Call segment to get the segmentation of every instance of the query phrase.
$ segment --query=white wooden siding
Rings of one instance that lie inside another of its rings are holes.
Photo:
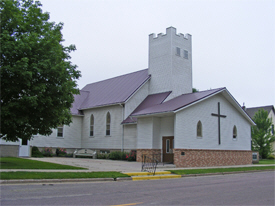
[[[153,118],[149,117],[147,118],[140,118],[138,119],[137,130],[137,149],[152,149],[153,147]]]
[[[123,107],[119,105],[115,105],[113,106],[108,106],[94,109],[84,110],[83,128],[82,135],[82,148],[105,149],[121,149],[122,145],[122,127],[121,123],[123,120]],[[109,111],[111,117],[110,134],[108,137],[106,134],[106,116]],[[94,117],[94,136],[90,138],[90,117],[93,113]]]
[[[148,95],[148,88],[149,82],[146,83],[126,102],[125,107],[124,119],[126,119],[137,107]]]
[[[175,148],[198,149],[211,149],[234,150],[251,150],[251,131],[249,122],[238,112],[235,109],[225,98],[220,95],[216,95],[204,101],[194,105],[181,111],[176,114],[175,125]],[[218,102],[220,102],[220,111],[222,115],[226,115],[226,118],[221,118],[221,145],[218,144],[218,117],[210,115],[218,112]],[[196,133],[196,127],[199,120],[201,121],[202,125],[202,131],[203,135],[202,138],[197,138]],[[237,140],[233,140],[233,128],[236,124],[238,134],[237,136]]]
[[[137,147],[137,126],[136,124],[132,124],[130,125],[124,125],[124,149],[136,149]]]
[[[57,129],[53,129],[52,131],[53,131],[51,135],[47,136],[38,135],[34,136],[30,142],[30,145],[40,147],[52,147],[57,148],[55,147],[68,148],[81,148],[81,142],[82,122],[82,118],[84,117],[78,116],[73,116],[72,119],[72,123],[69,125],[64,125],[63,130],[63,137],[57,137]]]
[[[138,121],[138,133],[137,131],[138,138],[137,136],[138,141],[137,148],[142,149],[161,149],[162,147],[162,137],[165,136],[174,136],[174,116],[169,116],[167,117],[155,117],[139,118]]]
[[[161,118],[157,117],[154,117],[153,120],[153,149],[159,149],[160,147],[161,141],[160,134],[161,122]]]
[[[166,35],[159,34],[158,37],[154,37],[154,34],[149,36],[149,74],[151,75],[150,84],[150,94],[159,93],[161,92],[172,91],[172,92],[165,101],[169,100],[174,97],[180,95],[184,93],[192,93],[192,54],[191,39],[191,35],[184,36],[181,34],[176,34],[176,29],[171,27],[166,29]],[[188,59],[183,58],[183,51],[188,50]],[[181,51],[181,56],[176,55],[176,50],[177,46]]]

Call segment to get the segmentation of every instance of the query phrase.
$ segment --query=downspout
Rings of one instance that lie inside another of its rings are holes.
[[[121,152],[125,151],[124,150],[124,124],[122,124],[122,138],[121,142],[122,140],[121,145]],[[124,119],[124,104],[120,104],[122,103],[118,104],[122,107],[122,122]]]

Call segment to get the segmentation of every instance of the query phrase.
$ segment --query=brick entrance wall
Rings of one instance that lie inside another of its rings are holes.
[[[173,150],[174,154],[174,164],[178,167],[197,167],[218,166],[237,165],[241,165],[252,164],[252,151],[248,151],[228,150],[209,150],[189,149],[175,149]]]
[[[161,149],[137,149],[136,160],[138,162],[142,162],[142,156],[143,154],[151,158],[154,156],[154,158],[160,162],[161,162]]]

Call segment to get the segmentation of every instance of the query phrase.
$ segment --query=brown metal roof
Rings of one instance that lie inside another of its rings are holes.
[[[71,108],[70,107],[71,114],[76,115],[83,115],[82,111],[79,110],[79,108],[86,98],[88,97],[89,93],[88,91],[80,91],[80,94],[76,95],[74,95],[74,101]]]
[[[123,121],[122,124],[127,124],[136,123],[137,119],[137,118],[130,116],[134,113],[138,113],[138,112],[156,105],[160,104],[168,97],[171,92],[163,92],[165,93],[160,93],[156,94],[148,95],[140,105],[134,110],[132,114]]]
[[[146,98],[142,104],[147,105],[151,105],[137,111],[135,111],[130,115],[133,117],[156,114],[163,113],[173,112],[189,105],[197,102],[217,93],[218,93],[226,89],[227,88],[220,88],[216,89],[209,90],[193,93],[183,94],[168,101],[155,104],[151,104],[152,98]]]
[[[148,69],[143,70],[116,77],[102,81],[86,85],[81,91],[80,97],[75,95],[75,102],[74,102],[71,110],[74,115],[76,113],[76,109],[81,110],[97,107],[110,105],[115,104],[123,103],[136,91],[147,81],[150,79],[150,75],[148,75]]]

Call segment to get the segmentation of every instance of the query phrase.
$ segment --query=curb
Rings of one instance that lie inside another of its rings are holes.
[[[2,180],[0,181],[0,185],[3,184],[18,184],[23,183],[21,184],[30,183],[58,183],[75,182],[88,182],[105,181],[115,181],[115,178],[79,178],[77,179],[28,179],[10,180]]]
[[[220,175],[234,174],[243,173],[249,173],[260,172],[271,171],[275,171],[275,170],[271,169],[267,169],[269,170],[258,170],[242,171],[229,172],[213,173],[209,173],[193,174],[184,174],[180,176],[185,177],[189,177],[204,176]]]

